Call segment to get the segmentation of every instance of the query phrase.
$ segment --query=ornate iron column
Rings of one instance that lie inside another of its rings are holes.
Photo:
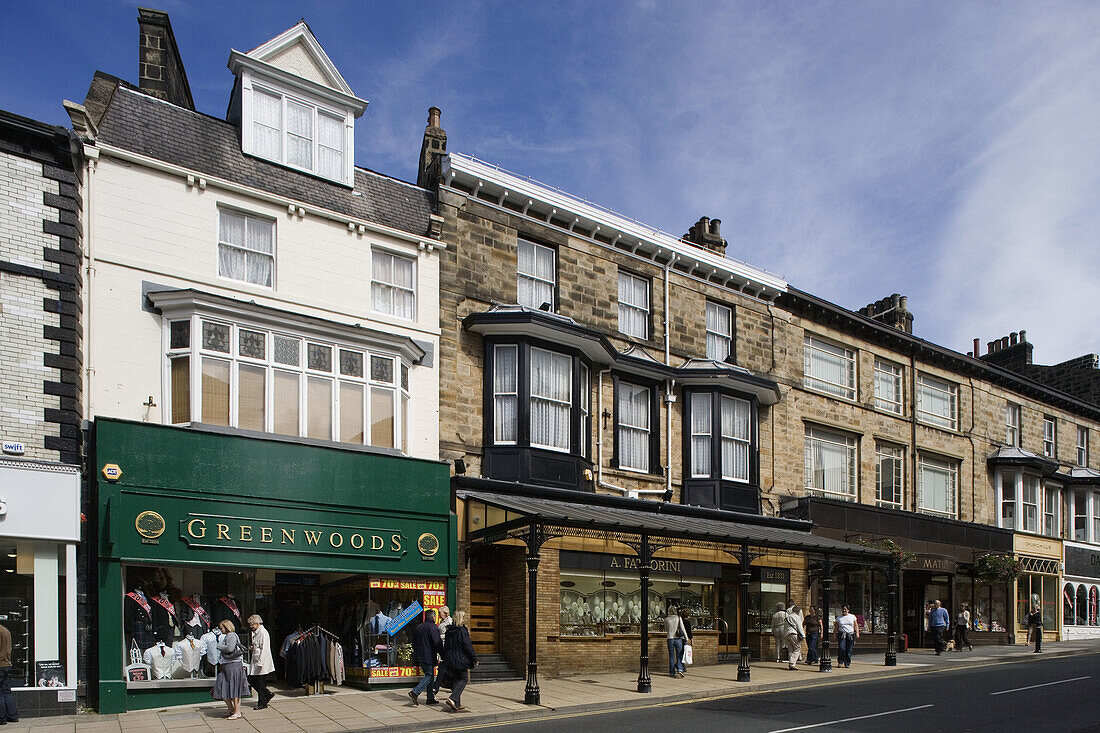
[[[750,658],[747,635],[748,629],[749,584],[751,579],[749,547],[744,543],[741,547],[740,562],[740,577],[739,630],[738,638],[740,654],[737,677],[737,682],[749,682],[751,677]]]
[[[642,534],[638,548],[641,598],[641,613],[640,634],[641,638],[640,659],[640,669],[637,684],[637,692],[642,693],[650,693],[652,689],[651,679],[649,672],[649,630],[648,626],[649,612],[649,584],[651,553],[648,534]]]
[[[823,573],[821,579],[821,592],[823,608],[822,625],[823,623],[822,634],[821,653],[819,667],[819,672],[832,672],[832,662],[830,656],[830,593],[832,578],[832,558],[825,554],[824,559]]]
[[[540,704],[540,692],[537,674],[537,575],[540,558],[539,551],[543,542],[542,527],[533,522],[530,526],[527,538],[527,546],[528,552],[526,559],[528,578],[528,652],[527,677],[524,704],[535,705]]]
[[[885,657],[885,667],[897,666],[897,607],[896,598],[898,583],[899,570],[897,559],[892,557],[887,570],[888,578],[888,642]]]

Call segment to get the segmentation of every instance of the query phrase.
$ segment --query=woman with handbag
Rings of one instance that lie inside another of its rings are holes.
[[[468,629],[465,625],[466,613],[462,611],[456,611],[453,617],[453,622],[447,630],[442,658],[448,673],[453,676],[450,697],[444,701],[453,712],[470,712],[461,703],[461,695],[469,680],[469,670],[478,665],[477,655],[472,645]]]
[[[223,634],[218,643],[218,649],[221,655],[221,663],[218,668],[217,678],[211,692],[213,698],[225,701],[229,712],[228,719],[232,720],[241,719],[240,698],[251,693],[243,663],[244,649],[231,621],[223,620],[218,625]]]

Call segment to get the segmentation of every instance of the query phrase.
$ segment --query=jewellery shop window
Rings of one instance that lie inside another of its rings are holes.
[[[432,580],[389,578],[370,578],[369,593],[358,630],[357,646],[364,650],[360,659],[357,648],[353,653],[353,664],[348,673],[349,677],[368,677],[372,680],[414,678],[422,674],[414,661],[412,643],[413,631],[425,618],[425,611],[433,609],[439,622],[438,609],[446,604],[446,588],[444,580]]]
[[[249,648],[249,632],[244,622],[253,612],[255,579],[253,571],[219,571],[179,567],[125,566],[124,570],[123,637],[126,680],[131,683],[154,682],[184,682],[204,679],[212,682],[216,673],[214,665],[219,661],[215,629],[221,621],[228,620],[240,637],[241,644]]]
[[[562,570],[560,576],[560,632],[562,636],[602,636],[612,634],[639,634],[641,630],[641,585],[637,573],[592,570]],[[694,630],[714,630],[717,613],[717,597],[713,578],[666,574],[654,571],[650,577],[649,608],[649,627],[652,632],[663,632],[668,606],[674,606],[690,613],[689,619]]]

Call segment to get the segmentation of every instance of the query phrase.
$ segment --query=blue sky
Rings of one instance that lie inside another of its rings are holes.
[[[784,276],[794,285],[853,310],[896,291],[908,295],[917,335],[965,352],[975,336],[984,342],[1026,328],[1038,363],[1052,363],[1100,349],[1100,2],[613,2],[203,2],[150,0],[150,5],[170,12],[198,109],[223,117],[233,79],[226,66],[229,49],[249,50],[305,18],[352,88],[371,105],[357,126],[356,163],[406,179],[413,178],[427,107],[441,106],[451,149],[485,159],[680,235],[701,215],[722,218],[730,255]],[[136,3],[7,2],[0,34],[0,108],[63,125],[62,98],[82,100],[94,69],[137,81]]]

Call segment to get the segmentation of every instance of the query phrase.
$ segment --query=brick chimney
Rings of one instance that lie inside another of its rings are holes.
[[[428,122],[424,134],[418,168],[417,185],[424,188],[433,189],[437,187],[441,171],[441,158],[446,155],[447,135],[440,125],[441,111],[438,107],[433,106],[429,110]]]
[[[1033,345],[1027,342],[1026,331],[1022,330],[987,343],[987,353],[980,356],[981,360],[991,363],[1016,372],[1022,372],[1033,363]]]
[[[907,297],[897,294],[892,295],[861,308],[858,312],[862,315],[883,323],[906,333],[912,334],[913,315],[907,308]]]
[[[725,256],[727,244],[726,240],[720,236],[721,219],[702,218],[682,237],[683,241],[706,250],[711,251],[721,256]]]
[[[162,11],[139,7],[139,88],[150,95],[193,111],[195,107],[183,64],[174,36],[168,15]]]

